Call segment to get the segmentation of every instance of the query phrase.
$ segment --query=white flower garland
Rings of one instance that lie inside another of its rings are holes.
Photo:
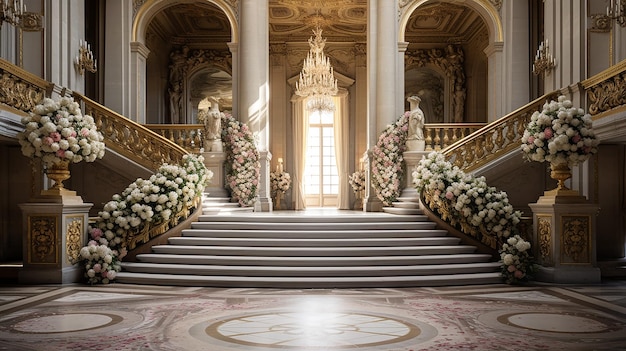
[[[413,181],[418,192],[431,195],[427,198],[430,208],[437,211],[441,216],[444,212],[438,209],[446,209],[450,217],[442,219],[448,219],[452,225],[459,225],[464,233],[471,235],[473,230],[477,227],[481,227],[485,232],[493,234],[501,241],[514,234],[515,227],[521,220],[521,211],[515,211],[509,202],[507,193],[488,186],[484,177],[475,177],[466,173],[446,160],[442,153],[432,152],[421,160],[413,173]]]
[[[529,280],[531,278],[534,271],[534,264],[530,255],[530,243],[522,238],[518,235],[508,238],[507,242],[503,244],[500,251],[501,265],[501,273],[507,284],[513,284]]]
[[[371,182],[378,198],[382,201],[385,206],[390,206],[400,195],[402,182],[404,175],[404,164],[403,153],[406,148],[406,142],[408,127],[408,116],[409,112],[406,112],[397,122],[388,126],[380,135],[376,145],[373,147],[371,173]]]
[[[205,187],[213,176],[212,172],[205,167],[202,156],[189,154],[182,157],[183,161],[181,166],[164,164],[147,180],[139,178],[125,189],[121,195],[115,194],[109,202],[105,204],[96,221],[89,229],[91,240],[86,247],[81,249],[81,256],[85,265],[87,278],[89,283],[107,283],[115,279],[115,273],[122,269],[118,262],[127,254],[126,239],[130,231],[138,231],[148,226],[161,224],[168,221],[184,209],[192,207],[196,198],[202,195]]]
[[[351,187],[355,194],[357,194],[365,189],[365,172],[358,170],[360,171],[356,171],[350,175],[348,180]]]
[[[279,191],[284,193],[290,188],[291,182],[291,178],[289,173],[285,172],[270,172],[270,178],[271,192],[273,196]]]
[[[254,142],[254,138],[247,125],[243,124],[229,115],[225,115],[222,119],[222,139],[225,147],[227,163],[226,184],[230,189],[232,198],[236,201],[243,207],[248,207],[253,205],[256,200],[260,176],[260,169],[259,154]]]
[[[25,129],[17,135],[23,155],[30,157],[39,157],[47,167],[65,161],[76,163],[83,161],[92,162],[103,157],[105,152],[104,136],[97,130],[93,117],[86,115],[82,115],[79,104],[70,97],[63,97],[56,101],[49,98],[44,98],[41,103],[35,106],[29,116],[22,118],[21,122],[25,125]]]
[[[523,134],[521,148],[527,160],[542,162],[546,161],[555,164],[566,163],[572,166],[584,162],[593,154],[597,152],[598,141],[592,128],[592,119],[590,115],[585,113],[583,109],[577,108],[565,96],[561,95],[558,100],[545,103],[541,112],[535,111]]]

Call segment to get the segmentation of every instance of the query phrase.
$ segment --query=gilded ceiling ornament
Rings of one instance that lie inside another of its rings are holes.
[[[146,1],[147,0],[133,0],[133,19],[135,18],[138,12],[138,11],[141,7]]]
[[[495,7],[496,7],[497,10],[500,10],[502,6],[502,0],[490,0],[491,4]]]

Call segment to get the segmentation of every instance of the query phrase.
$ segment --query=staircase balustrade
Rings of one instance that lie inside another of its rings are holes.
[[[626,106],[626,59],[619,63],[596,75],[580,83],[587,93],[588,105],[588,112],[595,120],[604,116],[606,112],[616,108]]]
[[[27,71],[3,59],[0,59],[0,103],[7,105],[13,108],[24,112],[28,112],[44,98],[50,96],[54,88],[54,84],[42,79]]]
[[[160,124],[146,124],[145,127],[175,143],[191,153],[199,153],[203,145],[202,142],[202,133],[205,127],[201,124],[180,124],[176,125],[168,124],[170,125]]]
[[[154,170],[158,169],[163,163],[174,164],[180,164],[184,155],[188,153],[184,148],[141,125],[117,113],[82,95],[74,92],[73,95],[76,101],[84,103],[84,114],[91,115],[94,119],[98,128],[105,137],[106,146],[116,152],[136,162],[149,169]]]

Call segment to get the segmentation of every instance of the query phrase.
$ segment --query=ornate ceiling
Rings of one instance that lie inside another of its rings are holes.
[[[270,42],[305,42],[312,34],[312,29],[318,24],[323,28],[323,36],[330,42],[365,42],[367,30],[367,0],[269,0],[269,22]],[[149,33],[168,43],[192,45],[196,47],[208,46],[217,42],[226,43],[230,41],[230,25],[226,17],[218,7],[209,3],[200,1],[194,4],[179,4],[168,7],[155,16],[150,25]],[[432,2],[419,8],[408,21],[406,39],[411,43],[460,43],[469,41],[471,37],[485,28],[483,22],[477,13],[465,6],[442,2]]]

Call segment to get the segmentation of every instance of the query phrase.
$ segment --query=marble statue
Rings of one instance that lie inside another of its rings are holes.
[[[425,148],[425,143],[423,131],[425,120],[424,112],[420,109],[419,104],[421,100],[419,97],[414,95],[409,97],[407,100],[410,104],[409,120],[408,124],[407,143],[407,151],[423,151]]]

